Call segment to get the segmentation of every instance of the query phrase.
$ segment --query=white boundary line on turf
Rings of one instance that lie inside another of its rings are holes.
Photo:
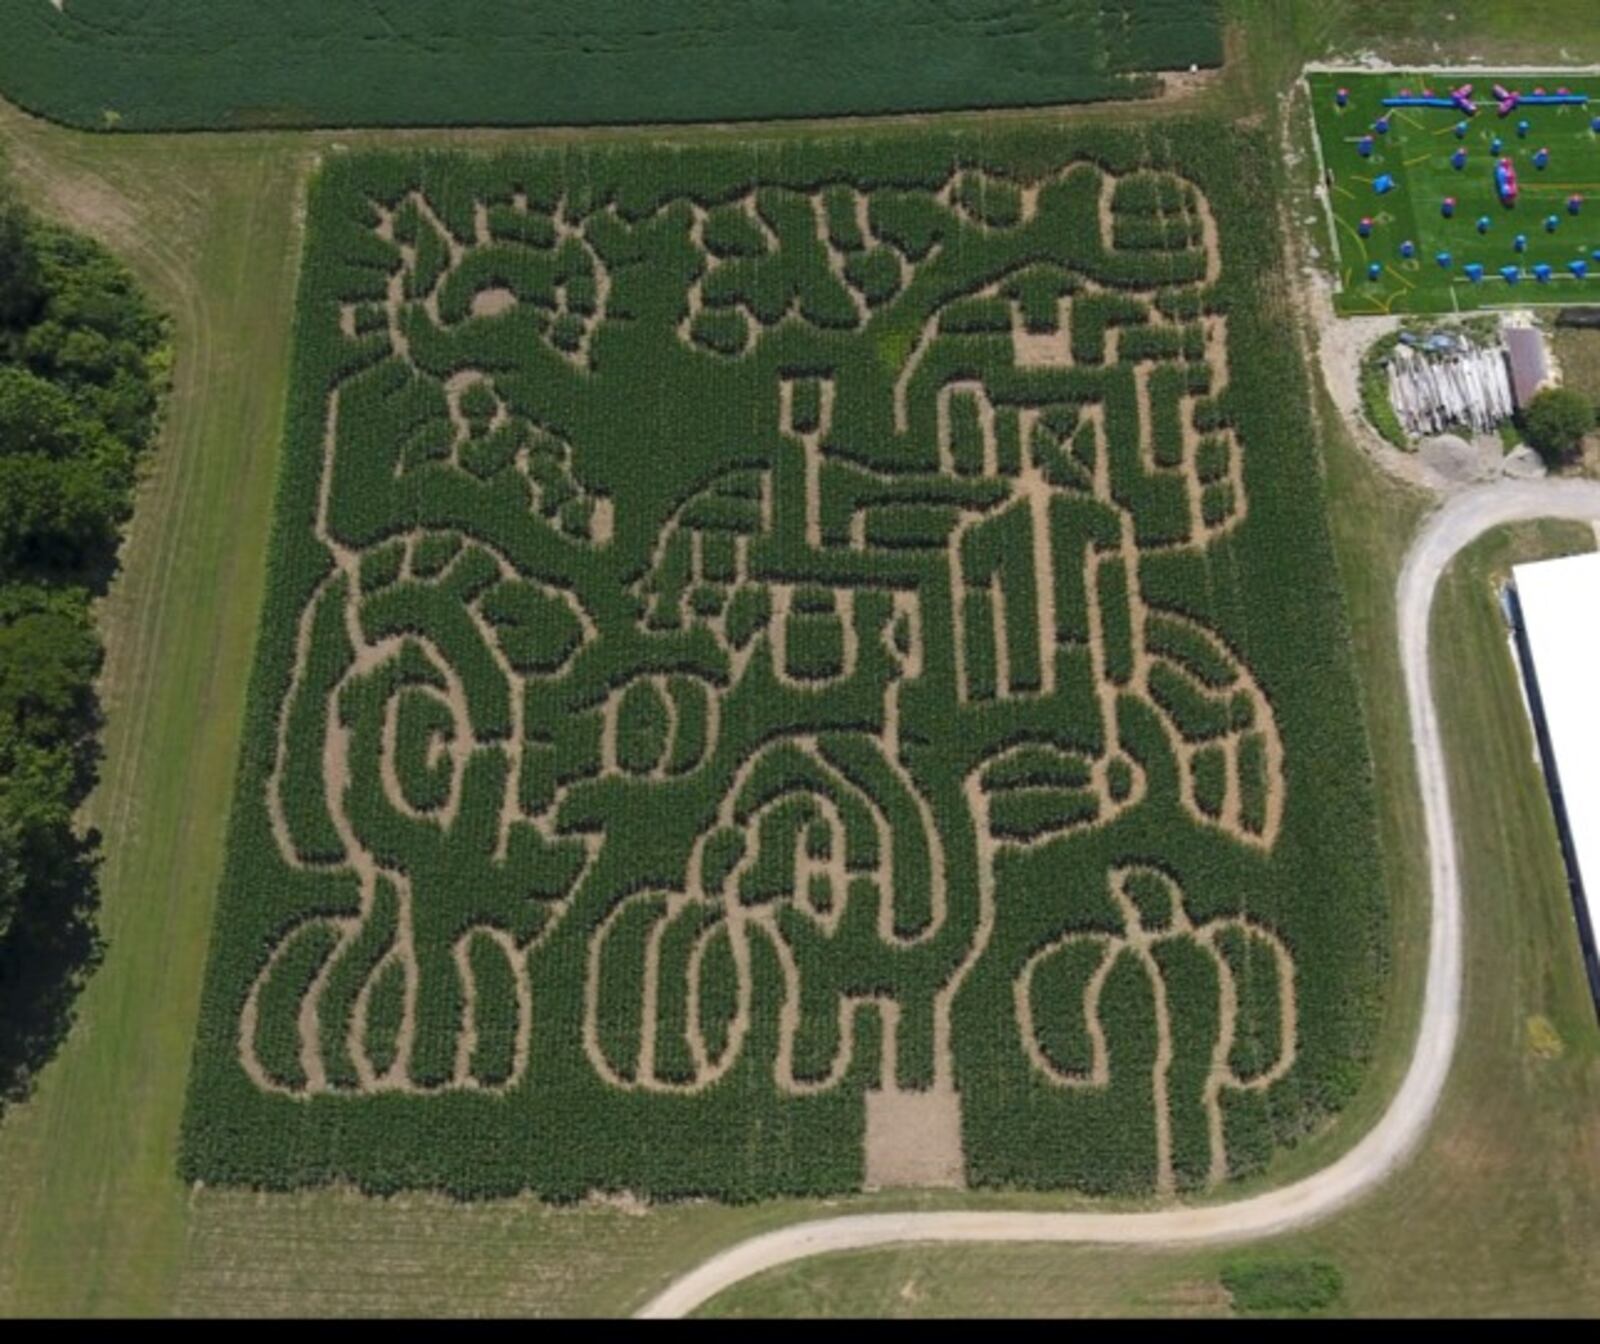
[[[1323,151],[1314,98],[1307,73],[1303,72],[1297,83],[1306,95],[1306,104],[1311,122],[1311,135],[1317,168],[1317,179],[1314,189],[1315,194],[1322,205],[1327,219],[1329,235],[1334,254],[1336,288],[1341,288],[1344,265],[1336,213],[1331,200],[1331,189],[1328,184],[1328,170]]]
[[[1581,74],[1600,75],[1600,64],[1580,65],[1547,64],[1533,65],[1508,65],[1496,63],[1429,65],[1377,61],[1371,64],[1309,62],[1303,67],[1304,73],[1363,74],[1405,73],[1446,74],[1455,73],[1480,76],[1497,74],[1520,75],[1544,74],[1549,75]]]

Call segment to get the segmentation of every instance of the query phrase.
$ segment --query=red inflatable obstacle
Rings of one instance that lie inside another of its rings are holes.
[[[1408,89],[1402,89],[1399,95],[1383,98],[1381,103],[1387,107],[1420,107],[1454,109],[1468,116],[1474,116],[1478,110],[1476,102],[1471,97],[1473,85],[1465,84],[1451,91],[1448,97],[1436,96],[1430,90],[1424,89],[1421,95],[1415,95]]]
[[[1494,174],[1497,192],[1502,203],[1508,206],[1514,205],[1517,199],[1519,189],[1514,165],[1509,158],[1502,157],[1495,166]]]
[[[1497,103],[1499,115],[1503,118],[1521,106],[1583,106],[1588,104],[1589,98],[1587,94],[1573,93],[1564,88],[1553,94],[1547,93],[1542,87],[1536,88],[1533,94],[1524,94],[1516,90],[1510,90],[1496,83],[1493,90]]]

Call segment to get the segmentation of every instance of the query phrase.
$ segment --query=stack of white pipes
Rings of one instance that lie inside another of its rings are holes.
[[[1512,415],[1513,407],[1509,371],[1503,347],[1471,348],[1465,353],[1430,356],[1403,344],[1395,349],[1387,367],[1391,402],[1404,430],[1412,436],[1438,433],[1452,426],[1465,426],[1475,433],[1487,433]]]

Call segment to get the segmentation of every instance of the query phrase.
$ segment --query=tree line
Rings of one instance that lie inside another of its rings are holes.
[[[114,572],[120,533],[132,510],[139,461],[155,436],[170,353],[166,326],[123,267],[98,244],[34,217],[0,175],[0,1104],[22,1094],[65,1032],[75,990],[99,953],[94,918],[100,837],[77,827],[74,815],[96,779],[100,718],[94,683],[103,657],[91,603]]]

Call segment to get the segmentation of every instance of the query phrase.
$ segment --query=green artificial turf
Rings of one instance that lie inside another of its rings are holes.
[[[1318,72],[1309,77],[1338,247],[1339,311],[1345,314],[1448,312],[1490,307],[1600,302],[1600,137],[1590,127],[1600,112],[1600,78],[1569,74],[1502,76],[1395,73]],[[1502,118],[1492,92],[1495,83],[1530,94],[1535,87],[1591,94],[1589,106],[1520,107]],[[1479,110],[1470,118],[1452,108],[1384,108],[1383,98],[1428,88],[1438,97],[1469,81]],[[1506,207],[1497,196],[1493,167],[1501,156],[1512,160],[1520,188],[1516,203]],[[1381,196],[1374,190],[1377,177],[1392,175],[1396,188]],[[1362,159],[1357,142],[1373,133],[1374,153]],[[1484,278],[1475,284],[1464,271],[1472,262],[1484,266]],[[1587,262],[1590,274],[1581,279],[1568,272],[1572,261]],[[1520,277],[1513,283],[1501,278],[1500,269],[1517,265]],[[1447,196],[1457,200],[1453,218],[1444,218],[1442,207]],[[1374,134],[1373,126],[1388,111],[1388,134]],[[1548,167],[1535,168],[1535,153],[1548,147]],[[1535,265],[1552,268],[1547,284],[1535,279]],[[1578,215],[1568,213],[1568,198],[1583,197]],[[1361,218],[1373,220],[1371,236],[1360,237]],[[1375,261],[1383,267],[1378,279],[1368,279],[1368,266]],[[1347,107],[1336,105],[1339,88],[1350,91]],[[1465,149],[1465,165],[1457,170],[1451,156]],[[1415,243],[1415,257],[1403,259],[1402,244]],[[1513,246],[1518,234],[1526,237],[1526,250],[1519,253]],[[1555,231],[1547,233],[1545,220],[1557,217]],[[1450,253],[1450,266],[1437,261],[1440,252]],[[1490,220],[1486,233],[1477,228],[1483,216]]]

